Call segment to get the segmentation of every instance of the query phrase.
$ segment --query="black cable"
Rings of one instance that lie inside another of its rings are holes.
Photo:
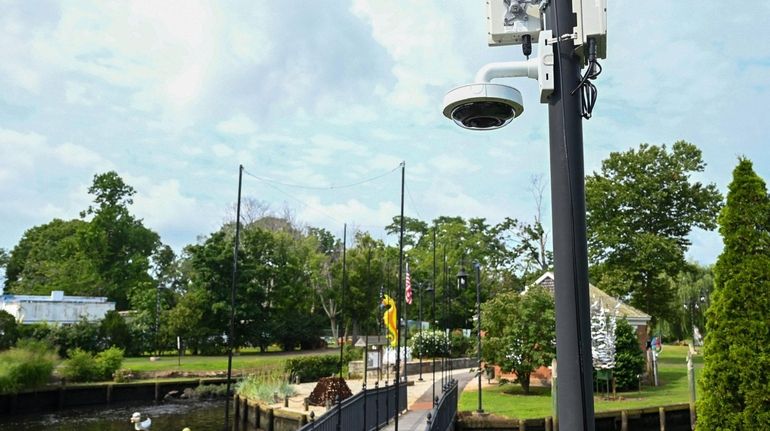
[[[594,84],[590,81],[596,79],[602,71],[602,66],[597,62],[596,47],[596,42],[594,38],[588,38],[588,65],[584,74],[578,86],[569,93],[572,95],[579,91],[581,92],[581,114],[583,118],[590,119],[598,96],[598,91]]]

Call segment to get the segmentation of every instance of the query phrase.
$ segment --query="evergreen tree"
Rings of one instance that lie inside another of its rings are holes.
[[[634,390],[638,387],[639,381],[638,375],[644,371],[645,362],[644,351],[640,348],[635,329],[624,319],[622,318],[617,320],[615,331],[616,344],[615,347],[615,366],[613,373],[618,390]]]
[[[733,180],[729,187],[727,202],[718,219],[724,248],[714,268],[715,284],[711,304],[707,312],[707,333],[704,351],[705,363],[700,382],[700,395],[698,405],[698,430],[729,430],[770,429],[770,301],[770,202],[765,183],[754,171],[749,160],[742,158],[733,173]]]

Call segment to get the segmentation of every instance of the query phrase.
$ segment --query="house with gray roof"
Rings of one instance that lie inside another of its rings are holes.
[[[589,283],[589,287],[590,303],[600,301],[604,308],[611,310],[617,308],[618,312],[618,316],[621,316],[635,329],[637,337],[641,349],[645,349],[647,338],[647,330],[651,316],[633,307],[610,295]],[[554,274],[551,272],[546,272],[537,279],[533,284],[538,285],[544,288],[553,295],[554,291]]]

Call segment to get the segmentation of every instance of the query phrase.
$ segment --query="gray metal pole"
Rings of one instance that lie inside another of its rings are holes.
[[[230,304],[230,316],[228,340],[228,361],[226,391],[225,416],[224,430],[228,429],[229,425],[229,406],[232,371],[232,358],[233,354],[235,333],[234,329],[235,315],[235,303],[237,283],[239,246],[240,228],[240,220],[241,198],[243,166],[239,164],[238,192],[237,196],[236,219],[236,229],[234,241],[234,252]]]
[[[570,94],[580,83],[580,60],[575,54],[573,39],[566,39],[555,44],[555,90],[549,101],[549,122],[553,234],[555,275],[556,343],[559,377],[557,400],[560,428],[564,430],[578,430],[591,431],[595,430],[592,388],[592,362],[591,357],[587,250],[585,224],[585,203],[581,100],[581,91]],[[546,13],[547,28],[551,30],[556,38],[573,33],[575,22],[572,9],[572,0],[551,0]]]
[[[435,315],[435,284],[431,289],[432,300],[431,305],[431,329],[434,335],[436,330],[432,325],[436,323]],[[435,349],[432,355],[432,400],[435,404],[435,391],[436,379],[435,381],[436,354]]]
[[[419,338],[422,339],[422,326],[423,316],[422,309],[423,297],[422,293],[423,289],[423,284],[421,283],[417,285],[419,292],[419,302],[420,300],[419,309],[419,320],[420,324],[419,331]],[[419,376],[418,381],[423,382],[422,371],[422,360],[423,352],[420,352],[419,363]]]
[[[403,250],[404,216],[404,200],[405,178],[405,162],[401,162],[401,191],[400,214],[399,254],[399,283],[397,289],[397,298],[396,303],[400,307],[403,290],[403,257],[404,259]],[[399,421],[399,406],[400,364],[400,357],[399,353],[400,347],[400,333],[396,335],[397,342],[395,376],[395,405],[394,430],[398,431]],[[397,307],[396,314],[396,326],[400,329],[400,320],[399,311]]]
[[[478,406],[477,413],[483,413],[482,402],[482,389],[481,360],[481,322],[480,299],[480,264],[474,261],[473,265],[475,269],[476,292],[477,312],[477,338],[478,380]]]

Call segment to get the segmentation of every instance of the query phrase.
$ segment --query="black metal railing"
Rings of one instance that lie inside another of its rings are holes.
[[[437,399],[432,411],[428,413],[427,420],[427,425],[424,431],[450,431],[454,429],[457,408],[458,396],[458,384],[456,380],[451,380],[448,384],[444,386],[441,397]]]
[[[366,389],[338,403],[321,416],[313,419],[307,424],[302,427],[297,431],[355,431],[359,430],[366,431],[377,429],[385,425],[395,417],[396,384],[380,387],[376,385],[374,389]],[[403,383],[398,387],[399,395],[399,412],[406,410],[407,400],[407,385]]]

